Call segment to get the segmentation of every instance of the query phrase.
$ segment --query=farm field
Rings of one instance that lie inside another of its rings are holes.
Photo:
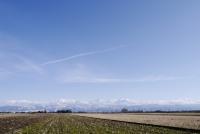
[[[0,120],[1,118],[12,117],[20,117],[31,116],[35,116],[32,114],[20,113],[21,114],[8,113],[10,114],[4,113],[0,113]]]
[[[3,134],[8,132],[13,133],[14,133],[14,131],[21,128],[29,125],[35,123],[39,122],[45,119],[47,119],[47,115],[39,114],[35,115],[27,114],[1,114],[0,117],[0,134]]]
[[[13,115],[10,117],[0,118],[0,134],[186,134],[195,133],[195,131],[187,130],[181,130],[169,128],[139,124],[135,124],[124,122],[115,121],[109,120],[105,120],[88,117],[85,117],[74,114],[34,114],[36,115],[17,116],[13,116]],[[198,133],[197,130],[196,133]]]
[[[130,113],[127,113],[123,114],[78,114],[81,116],[92,117],[94,118],[107,119],[119,121],[131,122],[136,123],[149,124],[163,126],[167,126],[181,128],[193,129],[200,130],[200,117],[199,113],[195,114],[196,113],[135,113],[137,114]]]

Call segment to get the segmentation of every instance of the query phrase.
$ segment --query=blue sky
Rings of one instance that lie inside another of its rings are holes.
[[[104,0],[100,1],[92,0],[71,0],[67,1],[63,0],[58,1],[54,0],[18,0],[0,0],[0,7],[0,100],[36,100],[49,101],[62,98],[79,100],[110,99],[128,98],[138,100],[166,100],[187,98],[192,99],[199,99],[200,89],[199,79],[200,73],[200,37],[200,1],[178,0],[169,0],[165,1],[155,0],[150,1],[148,0]]]

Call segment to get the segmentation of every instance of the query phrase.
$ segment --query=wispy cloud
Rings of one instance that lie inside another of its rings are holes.
[[[43,68],[39,65],[36,64],[32,61],[24,57],[17,55],[16,57],[22,61],[22,63],[18,64],[15,65],[15,68],[19,71],[33,71],[38,73],[41,74],[44,72]]]
[[[3,56],[3,60],[1,64],[0,73],[0,80],[4,80],[9,78],[13,78],[13,76],[17,76],[19,74],[26,73],[43,74],[44,74],[45,70],[41,67],[42,66],[37,64],[28,58],[15,54],[11,53],[13,54],[8,53]],[[0,59],[1,61],[1,57]]]
[[[105,78],[99,77],[87,77],[79,76],[75,76],[73,77],[64,79],[64,82],[67,83],[127,83],[144,82],[150,82],[167,81],[183,79],[182,77],[178,77],[166,76],[150,76],[152,77],[147,76],[140,78],[109,78],[103,77]]]
[[[66,70],[65,72],[61,72],[60,76],[59,77],[59,81],[63,82],[64,83],[100,83],[127,83],[144,82],[154,82],[163,81],[167,81],[180,80],[185,78],[183,77],[174,76],[158,75],[145,75],[140,77],[136,77],[134,76],[126,78],[118,77],[113,77],[109,76],[106,74],[100,74],[96,72],[94,72],[87,68],[86,66],[82,65],[78,65],[70,69]]]
[[[125,47],[128,45],[122,45],[115,47],[102,50],[88,52],[76,54],[68,57],[58,59],[54,60],[51,60],[43,63],[40,65],[46,66],[47,65],[54,64],[62,62],[67,61],[81,57],[93,55],[98,54],[109,52],[110,52],[123,47]]]
[[[10,35],[5,34],[0,32],[0,62],[1,60],[0,67],[1,65],[0,73],[0,77],[7,77],[11,76],[15,74],[27,72],[31,72],[43,73],[43,69],[42,69],[41,65],[40,65],[36,63],[31,59],[26,56],[20,54],[24,48],[24,44],[18,39]],[[23,53],[25,53],[24,51]]]

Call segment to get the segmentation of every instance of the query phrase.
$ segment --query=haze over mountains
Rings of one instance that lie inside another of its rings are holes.
[[[188,100],[189,99],[181,100],[173,100],[169,101],[165,100],[155,101],[141,101],[126,99],[106,100],[108,101],[103,100],[83,101],[70,100],[60,99],[61,100],[45,103],[47,102],[35,102],[24,100],[18,100],[20,101],[13,100],[5,102],[1,102],[0,108],[0,112],[26,112],[39,111],[46,110],[50,112],[53,112],[59,110],[66,109],[70,109],[74,112],[117,112],[121,111],[122,108],[126,108],[131,111],[155,111],[159,110],[164,111],[180,111],[199,110],[200,108],[200,101]]]

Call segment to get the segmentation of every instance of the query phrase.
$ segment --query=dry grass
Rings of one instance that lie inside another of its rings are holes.
[[[200,118],[199,114],[197,115],[192,114],[192,115],[187,114],[187,115],[180,114],[180,116],[177,112],[176,114],[78,114],[81,116],[91,117],[103,119],[107,119],[120,121],[131,122],[147,124],[159,125],[164,126],[170,126],[175,127],[192,129],[196,129],[200,130]]]
[[[30,114],[24,113],[25,114],[21,113],[16,113],[18,114],[12,113],[0,113],[0,120],[1,118],[14,117],[27,116],[33,116],[33,114]]]
[[[112,134],[169,134],[187,134],[199,132],[195,131],[187,130],[182,130],[171,128],[162,127],[140,124],[134,124],[125,122],[113,121],[112,120],[134,121],[135,122],[136,120],[147,123],[152,123],[152,121],[157,122],[160,120],[161,124],[164,121],[168,123],[169,120],[168,115],[156,115],[152,114],[148,115],[120,114],[78,114],[82,116],[71,114],[23,114],[19,114],[15,115],[11,114],[12,115],[3,115],[0,119],[0,134],[58,134]],[[175,123],[174,118],[182,118],[182,116],[177,116],[173,115],[174,117],[172,121],[170,121]],[[195,118],[197,116],[184,116],[185,118],[188,117],[191,121],[191,117]],[[97,119],[98,118],[103,118],[107,120]],[[84,116],[90,116],[88,117],[82,117]],[[149,122],[144,122],[149,120]],[[96,118],[89,118],[94,117]]]
[[[37,124],[26,127],[20,131],[19,131],[15,134],[189,134],[193,132],[187,132],[179,130],[172,129],[160,127],[151,126],[135,124],[132,124],[124,122],[118,122],[114,121],[97,119],[67,114],[57,114],[52,116],[47,120]]]
[[[47,118],[47,115],[43,115],[37,114],[38,115],[22,114],[3,114],[5,115],[1,115],[0,122],[0,134],[11,133],[12,133],[16,130],[29,125],[35,123],[39,122],[44,119]]]

